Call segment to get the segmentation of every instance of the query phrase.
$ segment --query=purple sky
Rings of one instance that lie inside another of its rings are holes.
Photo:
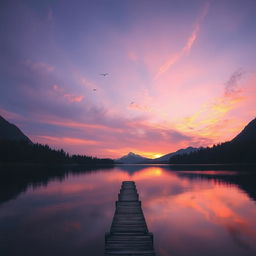
[[[3,117],[16,124],[35,142],[46,143],[55,148],[64,148],[67,152],[94,155],[102,157],[117,157],[131,151],[150,157],[155,157],[189,146],[205,146],[231,139],[248,122],[255,117],[256,85],[256,15],[256,2],[249,0],[183,1],[119,0],[93,1],[47,1],[15,1],[1,1],[0,16],[1,48],[0,67],[0,113]],[[105,78],[101,73],[109,73]]]

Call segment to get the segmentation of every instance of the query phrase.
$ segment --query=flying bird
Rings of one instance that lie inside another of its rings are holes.
[[[105,77],[106,76],[110,74],[106,73],[101,73],[103,74],[99,74]]]
[[[98,90],[94,88],[93,91],[97,91]]]

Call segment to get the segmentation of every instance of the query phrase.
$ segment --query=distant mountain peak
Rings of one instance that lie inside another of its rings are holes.
[[[183,155],[178,157],[174,156],[170,159],[170,163],[177,164],[224,164],[222,163],[229,164],[233,164],[237,163],[242,164],[240,163],[247,164],[256,163],[256,159],[255,157],[256,153],[255,149],[256,139],[256,118],[249,122],[239,134],[230,141],[225,142],[213,147],[204,148],[197,152]]]
[[[138,157],[138,155],[132,152],[130,152],[126,155],[130,156],[134,156],[137,155]]]
[[[0,140],[7,140],[22,141],[26,141],[30,143],[32,143],[32,142],[17,126],[9,122],[1,116],[0,117]]]
[[[116,161],[122,163],[131,164],[142,163],[148,160],[152,160],[149,158],[148,158],[141,156],[138,154],[131,152],[130,152],[126,155],[125,155],[120,158],[116,159]]]
[[[176,152],[173,152],[162,156],[158,158],[153,159],[144,157],[132,152],[130,152],[126,155],[121,157],[121,158],[116,159],[116,162],[127,164],[136,164],[140,163],[141,164],[168,163],[170,157],[177,155],[187,154],[198,150],[198,148],[194,148],[190,146],[184,149],[177,150]]]
[[[199,148],[195,148],[190,146],[184,149],[180,149],[174,152],[170,153],[169,153],[158,158],[152,160],[151,163],[168,163],[168,162],[170,158],[171,157],[177,155],[189,154],[189,153],[199,150]]]

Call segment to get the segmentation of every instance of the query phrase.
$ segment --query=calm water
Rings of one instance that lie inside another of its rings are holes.
[[[67,169],[63,175],[63,170],[56,170],[33,167],[23,170],[17,166],[15,170],[7,171],[0,176],[0,256],[15,255],[38,256],[43,255],[104,256],[104,233],[109,230],[114,212],[114,203],[123,180],[132,180],[136,182],[146,220],[150,231],[154,233],[154,244],[158,256],[216,255],[249,256],[256,256],[256,178],[255,173],[222,170],[218,171],[179,171],[171,170],[166,166],[120,166],[110,169],[89,171]]]

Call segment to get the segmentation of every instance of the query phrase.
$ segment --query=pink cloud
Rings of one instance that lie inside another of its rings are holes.
[[[84,98],[84,96],[79,96],[71,94],[64,94],[64,99],[65,97],[68,101],[73,103],[74,102],[81,102]]]
[[[26,119],[25,117],[21,115],[11,111],[5,110],[7,109],[0,108],[0,115],[5,118],[9,120],[21,121],[25,121]]]
[[[188,38],[184,46],[181,51],[177,53],[172,56],[161,65],[156,75],[155,74],[155,79],[157,79],[163,74],[166,72],[174,65],[184,56],[188,54],[189,54],[190,51],[198,36],[198,35],[200,28],[201,25],[207,14],[209,10],[210,5],[209,2],[207,2],[204,7],[195,24],[190,36]]]
[[[99,144],[99,142],[92,140],[88,140],[79,138],[61,137],[45,136],[41,135],[36,137],[42,142],[47,144],[48,143],[53,143],[56,145],[66,145],[64,144],[73,145],[92,145]]]
[[[99,89],[99,86],[95,83],[91,81],[87,78],[84,76],[80,77],[79,76],[79,80],[81,84],[82,85],[87,88],[91,90],[95,89]]]
[[[42,115],[44,116],[40,116],[40,122],[48,124],[66,127],[77,128],[77,129],[90,130],[88,129],[95,130],[108,130],[112,132],[119,132],[123,131],[119,128],[117,127],[112,127],[107,125],[101,124],[78,121],[75,121],[71,119],[58,117],[59,116],[49,115]]]
[[[39,71],[53,72],[56,68],[53,66],[44,62],[37,62],[29,60],[27,60],[26,63],[26,65],[35,70],[41,72]]]
[[[52,87],[53,91],[57,93],[60,97],[61,96],[69,102],[73,103],[76,102],[81,102],[84,98],[84,96],[82,95],[78,95],[67,93],[64,91],[66,90],[59,85],[55,84]]]
[[[128,107],[128,109],[133,110],[138,110],[144,112],[152,112],[152,108],[146,105],[139,104],[134,102],[131,102]]]

